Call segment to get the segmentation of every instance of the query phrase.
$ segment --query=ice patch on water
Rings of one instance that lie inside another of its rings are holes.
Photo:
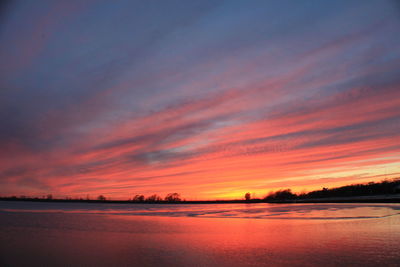
[[[319,220],[371,219],[400,215],[400,204],[375,204],[371,203],[361,204],[357,203],[343,204],[330,204],[326,203],[304,204],[267,204],[263,203],[255,204],[175,204],[171,205],[167,204],[119,204],[77,203],[54,203],[32,202],[0,202],[0,212],[24,212],[47,213],[68,213],[113,215],[134,216],[152,216],[185,217],[220,218],[243,218],[266,219]]]

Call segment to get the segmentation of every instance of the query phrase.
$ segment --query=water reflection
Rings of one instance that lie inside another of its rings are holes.
[[[0,266],[41,266],[45,265],[98,266],[302,266],[345,266],[354,265],[377,266],[397,266],[399,258],[400,233],[399,204],[366,204],[278,205],[251,205],[176,205],[157,207],[153,206],[127,210],[127,206],[99,207],[92,206],[91,213],[82,213],[90,208],[86,206],[63,207],[47,206],[41,209],[37,206],[9,206],[7,211],[0,205]],[[153,216],[141,216],[142,212]],[[165,216],[169,213],[176,217]],[[26,212],[31,209],[36,212]]]

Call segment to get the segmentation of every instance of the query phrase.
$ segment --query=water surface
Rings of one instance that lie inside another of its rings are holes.
[[[197,204],[167,205],[71,203],[5,202],[0,202],[0,266],[41,266],[45,265],[70,266],[324,266],[398,266],[400,258],[400,204],[213,204],[201,205]]]

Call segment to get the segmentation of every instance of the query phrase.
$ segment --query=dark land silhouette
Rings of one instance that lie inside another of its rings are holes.
[[[202,204],[225,203],[317,203],[325,203],[372,202],[400,203],[400,177],[392,180],[386,180],[379,182],[371,182],[364,184],[355,184],[333,188],[325,188],[305,193],[297,194],[292,192],[291,189],[284,189],[269,193],[265,198],[252,198],[249,192],[245,193],[243,199],[227,200],[184,200],[179,193],[169,193],[163,198],[156,194],[151,195],[147,197],[141,194],[134,195],[132,199],[126,200],[112,200],[103,195],[99,195],[96,199],[85,198],[72,198],[68,197],[63,199],[54,198],[52,194],[39,198],[39,197],[18,196],[0,197],[0,200],[30,201],[51,202],[73,202],[106,203],[137,203],[150,204],[154,203],[163,204],[171,204],[175,203],[188,204]]]

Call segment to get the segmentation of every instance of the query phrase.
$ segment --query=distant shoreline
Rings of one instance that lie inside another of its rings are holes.
[[[243,203],[241,204],[264,203],[276,204],[317,203],[400,203],[400,194],[392,194],[388,195],[376,195],[364,196],[342,197],[313,198],[305,199],[268,200],[261,199],[241,200],[217,200],[189,201],[168,202],[164,201],[156,202],[135,202],[127,200],[106,200],[102,201],[98,200],[72,199],[50,199],[28,198],[20,199],[22,198],[2,197],[1,196],[0,201],[44,202],[55,203],[91,203],[114,204],[236,204]]]
[[[182,199],[179,193],[169,193],[163,198],[156,194],[151,195],[147,197],[141,194],[135,195],[132,199],[124,200],[112,200],[107,198],[103,195],[99,195],[96,199],[84,198],[75,198],[67,197],[62,199],[54,198],[52,194],[42,197],[35,197],[23,195],[19,196],[6,196],[0,197],[0,201],[20,201],[43,202],[57,202],[80,203],[142,204],[226,204],[241,203],[245,204],[254,203],[343,203],[400,203],[400,178],[389,180],[384,180],[378,183],[374,182],[370,182],[365,184],[355,184],[329,189],[325,187],[320,190],[317,190],[306,193],[297,194],[292,192],[291,189],[282,189],[274,192],[270,192],[265,198],[251,198],[251,193],[245,193],[243,199],[225,200],[188,200]]]

